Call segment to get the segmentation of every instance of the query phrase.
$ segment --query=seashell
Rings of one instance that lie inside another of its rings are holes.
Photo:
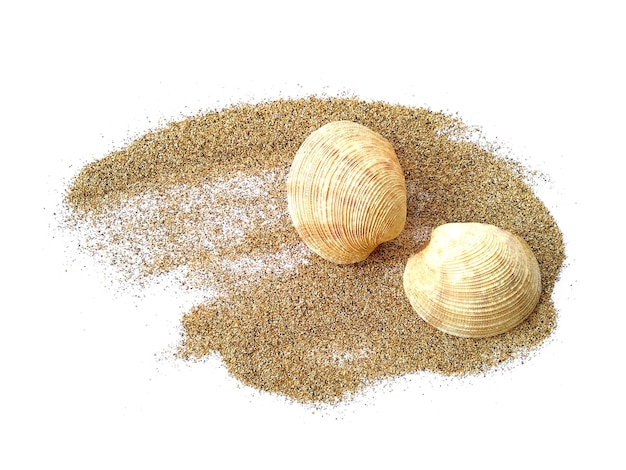
[[[455,336],[477,338],[492,336],[505,332],[522,322],[536,308],[541,292],[541,280],[538,262],[527,243],[520,237],[497,227],[479,223],[448,223],[435,228],[427,245],[408,260],[403,277],[404,290],[413,308],[421,318],[438,329]]]
[[[405,225],[407,208],[407,194],[403,172],[392,145],[385,138],[364,126],[350,121],[337,121],[326,124],[308,136],[295,155],[290,171],[287,184],[289,214],[297,232],[308,247],[323,258],[338,264],[354,263],[364,260],[379,244],[393,239],[399,235]]]

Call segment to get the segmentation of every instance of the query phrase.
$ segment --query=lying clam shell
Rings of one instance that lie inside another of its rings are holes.
[[[433,229],[430,240],[424,248],[408,260],[403,278],[405,292],[414,310],[426,321],[438,329],[455,336],[478,338],[500,334],[521,323],[536,308],[541,292],[541,281],[538,263],[530,248],[522,238],[492,225],[476,223],[448,223]]]
[[[340,264],[354,263],[365,259],[380,244],[398,236],[406,224],[407,196],[403,172],[392,145],[385,138],[362,125],[348,121],[336,121],[325,125],[308,136],[295,155],[288,178],[288,209],[296,231],[309,248],[327,260]]]

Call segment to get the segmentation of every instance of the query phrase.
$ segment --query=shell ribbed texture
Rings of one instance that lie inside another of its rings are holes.
[[[406,219],[406,189],[404,175],[392,145],[383,137],[362,125],[348,121],[336,121],[325,125],[311,134],[303,143],[294,157],[288,179],[288,208],[295,228],[302,239],[313,251],[327,260],[340,264],[354,263],[365,259],[379,244],[397,237],[404,227]]]
[[[452,223],[442,225],[433,230],[430,241],[423,249],[408,260],[403,279],[405,292],[414,310],[426,321],[440,330],[456,336],[477,338],[491,336],[505,332],[522,322],[536,308],[541,292],[541,278],[538,263],[530,248],[522,238],[492,225],[476,223]]]

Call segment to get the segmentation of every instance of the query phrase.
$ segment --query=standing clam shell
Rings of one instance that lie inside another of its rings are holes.
[[[538,263],[530,248],[522,238],[492,225],[476,223],[448,223],[435,228],[427,245],[408,260],[403,278],[405,292],[414,310],[426,321],[440,330],[456,336],[478,338],[500,334],[519,324],[533,311],[539,300],[541,289],[541,281]]]
[[[380,244],[397,237],[405,226],[407,207],[407,195],[403,172],[392,145],[385,138],[362,125],[348,121],[335,121],[327,124],[315,131],[306,138],[294,157],[287,183],[289,212],[296,230],[308,247],[323,258],[339,264],[353,263],[364,260]]]

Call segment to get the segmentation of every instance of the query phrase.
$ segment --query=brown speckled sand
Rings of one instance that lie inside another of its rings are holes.
[[[468,131],[460,120],[424,109],[345,98],[307,98],[238,106],[177,122],[139,138],[128,146],[84,167],[69,187],[66,200],[71,212],[71,223],[82,230],[82,244],[136,281],[168,273],[178,276],[183,287],[206,290],[206,300],[184,315],[179,355],[187,360],[218,353],[234,376],[248,385],[306,402],[335,402],[380,379],[422,371],[451,375],[479,373],[536,349],[553,331],[557,318],[550,296],[564,259],[563,238],[553,217],[526,181],[524,168],[467,139]],[[405,173],[408,190],[408,222],[398,239],[380,246],[369,258],[358,264],[339,267],[316,256],[304,246],[291,225],[286,206],[286,178],[293,156],[310,132],[333,120],[354,120],[380,133],[392,143]],[[509,332],[489,339],[463,339],[437,331],[414,314],[402,290],[402,275],[407,258],[422,246],[434,226],[454,221],[491,223],[522,236],[533,250],[541,267],[543,291],[538,307],[528,319]]]

